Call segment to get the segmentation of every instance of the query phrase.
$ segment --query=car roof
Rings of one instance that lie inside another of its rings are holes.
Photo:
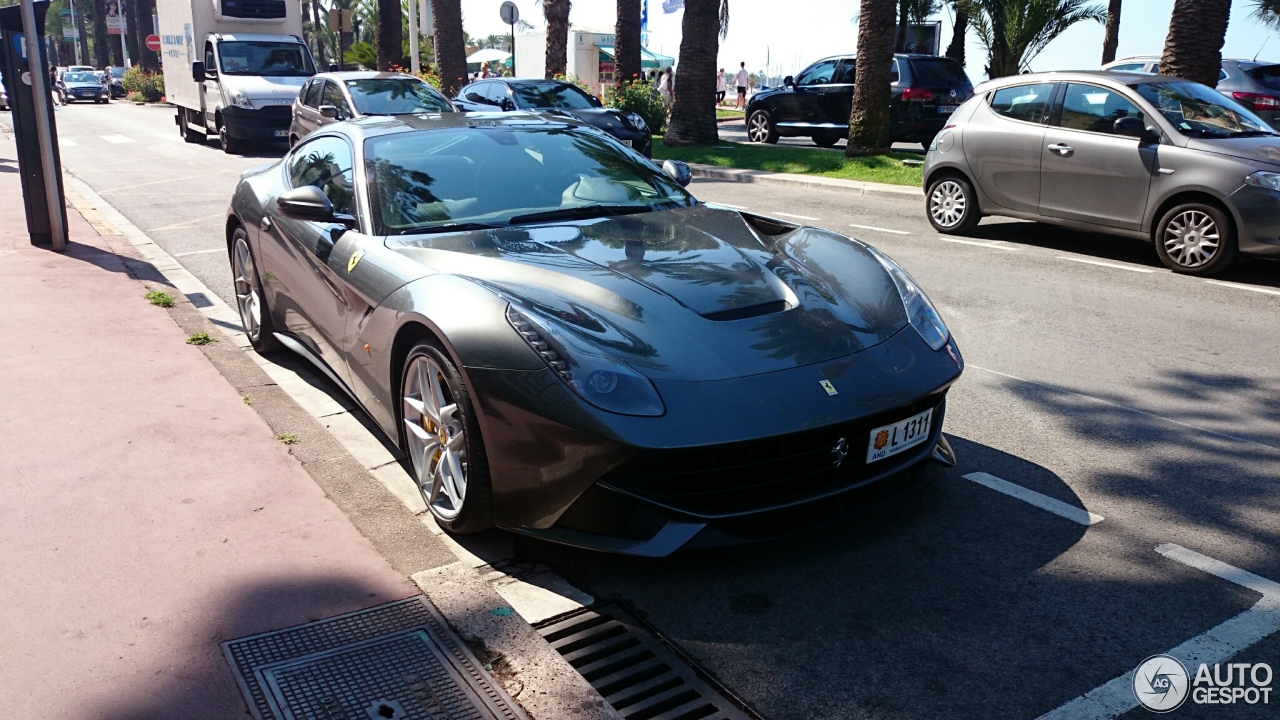
[[[337,72],[328,72],[318,73],[312,78],[324,78],[333,79],[340,82],[347,80],[382,79],[402,79],[421,80],[413,75],[403,73],[379,71],[339,71]]]
[[[499,126],[520,127],[593,127],[572,117],[550,116],[532,112],[445,112],[387,116],[368,116],[326,126],[312,135],[340,131],[358,141],[373,137],[411,132],[472,127],[495,127]]]
[[[1136,86],[1144,84],[1162,82],[1190,82],[1183,79],[1169,76],[1107,71],[1050,71],[1052,72],[1030,73],[993,79],[982,82],[975,90],[976,94],[997,88],[1040,81],[1050,81],[1055,82],[1076,80],[1081,81],[1108,81],[1127,86]]]
[[[893,53],[894,59],[920,59],[943,60],[955,60],[949,57],[922,53]],[[847,53],[832,55],[815,60],[808,65],[811,65],[829,60],[836,60],[850,58],[856,58],[857,52],[855,50]]]

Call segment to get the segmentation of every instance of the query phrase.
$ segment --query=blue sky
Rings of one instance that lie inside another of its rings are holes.
[[[778,74],[791,74],[820,57],[855,50],[857,0],[795,0],[783,4],[773,0],[730,0],[730,30],[720,49],[721,64],[728,69],[745,60],[752,71],[764,70],[768,58],[769,68]],[[1124,0],[1118,56],[1161,53],[1174,0]],[[1030,63],[1034,70],[1095,69],[1100,63],[1103,25],[1083,22],[1064,33]],[[1280,61],[1280,35],[1249,17],[1253,6],[1245,0],[1235,0],[1223,51],[1224,56],[1250,58],[1262,51],[1258,58]],[[660,0],[649,0],[650,50],[678,57],[681,13],[663,14]],[[508,31],[497,15],[502,0],[461,0],[467,31],[475,36]],[[616,0],[574,0],[570,18],[576,28],[612,32]],[[967,72],[974,83],[984,79],[985,53],[971,36],[967,49]],[[541,27],[541,8],[531,0],[515,0],[524,18]],[[944,48],[951,35],[951,16],[945,11],[939,15]]]

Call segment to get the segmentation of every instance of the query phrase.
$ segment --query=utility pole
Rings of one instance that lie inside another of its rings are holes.
[[[21,0],[23,30],[36,124],[41,159],[47,208],[53,249],[58,252],[64,250],[67,237],[64,221],[60,180],[56,175],[57,167],[53,153],[54,143],[50,113],[50,90],[48,86],[48,77],[41,51],[33,4],[33,0]]]

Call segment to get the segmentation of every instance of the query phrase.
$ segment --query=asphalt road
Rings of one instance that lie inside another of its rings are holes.
[[[873,244],[904,265],[938,305],[969,365],[950,395],[945,428],[961,464],[917,496],[856,520],[773,543],[729,550],[684,552],[662,560],[623,559],[517,539],[522,559],[546,563],[597,598],[625,600],[763,716],[771,719],[856,718],[1035,718],[1133,669],[1142,659],[1191,640],[1249,608],[1260,595],[1155,551],[1169,542],[1280,583],[1280,263],[1250,262],[1215,282],[1173,275],[1160,266],[1148,244],[1022,222],[987,220],[968,238],[944,238],[929,229],[921,204],[774,185],[697,181],[690,188],[700,198],[844,232]],[[238,173],[284,152],[279,146],[245,158],[182,142],[167,109],[117,104],[72,107],[57,112],[64,164],[227,300],[230,285],[221,220]],[[1088,527],[967,479],[975,471],[988,474],[1103,518]],[[1269,706],[1184,706],[1171,717],[1274,718],[1275,692]],[[1280,636],[1272,635],[1235,658],[1280,667]]]

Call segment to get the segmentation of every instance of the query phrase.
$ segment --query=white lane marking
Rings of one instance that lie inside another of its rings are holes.
[[[708,201],[708,204],[718,205],[721,206],[741,210],[745,210],[749,207],[747,206],[736,205],[724,202],[712,201]]]
[[[179,141],[183,139],[176,135],[169,133],[152,133],[157,138],[169,141]]]
[[[1274,582],[1171,543],[1166,543],[1155,548],[1156,552],[1170,559],[1250,589],[1263,595],[1251,608],[1236,616],[1164,653],[1179,659],[1193,675],[1201,663],[1210,665],[1229,659],[1280,629],[1280,585]],[[1133,691],[1134,669],[1043,715],[1037,720],[1100,720],[1114,718],[1137,707],[1138,703]]]
[[[1064,518],[1085,526],[1093,525],[1104,521],[1103,516],[1070,505],[1066,503],[984,472],[975,472],[962,476],[966,479],[1020,500]]]
[[[1076,258],[1061,256],[1057,259],[1117,269],[1140,273],[1154,273],[1154,269],[1138,267],[1130,265],[1120,264],[1082,258]]]
[[[226,248],[213,248],[215,249],[199,250],[173,254],[173,257],[185,257],[194,255],[223,252],[226,252]]]
[[[104,141],[115,144],[122,144],[135,143],[136,141],[126,136],[118,134],[114,134],[110,135],[106,135],[98,136]]]
[[[1280,296],[1280,290],[1258,287],[1242,284],[1209,279],[1204,282],[1219,286],[1260,293]]]
[[[810,221],[818,221],[819,218],[814,217],[775,211],[773,214],[778,216]]]
[[[70,138],[60,137],[58,139],[58,145],[61,147],[73,147],[78,146],[78,143]]]
[[[1026,383],[1068,394],[1119,409],[1160,420],[1200,432],[1222,438],[1268,448],[1274,450],[1280,450],[1280,447],[1207,429],[1202,427],[1164,416],[1054,385],[1034,381],[971,364],[966,364],[966,368],[971,368]]]
[[[911,232],[874,226],[855,224],[851,223],[850,227],[880,232],[895,234],[908,235],[912,233]]]
[[[943,237],[938,238],[947,242],[963,244],[1007,251],[1014,251],[1015,248],[1002,245],[991,242],[987,242],[967,240],[957,238]]]

